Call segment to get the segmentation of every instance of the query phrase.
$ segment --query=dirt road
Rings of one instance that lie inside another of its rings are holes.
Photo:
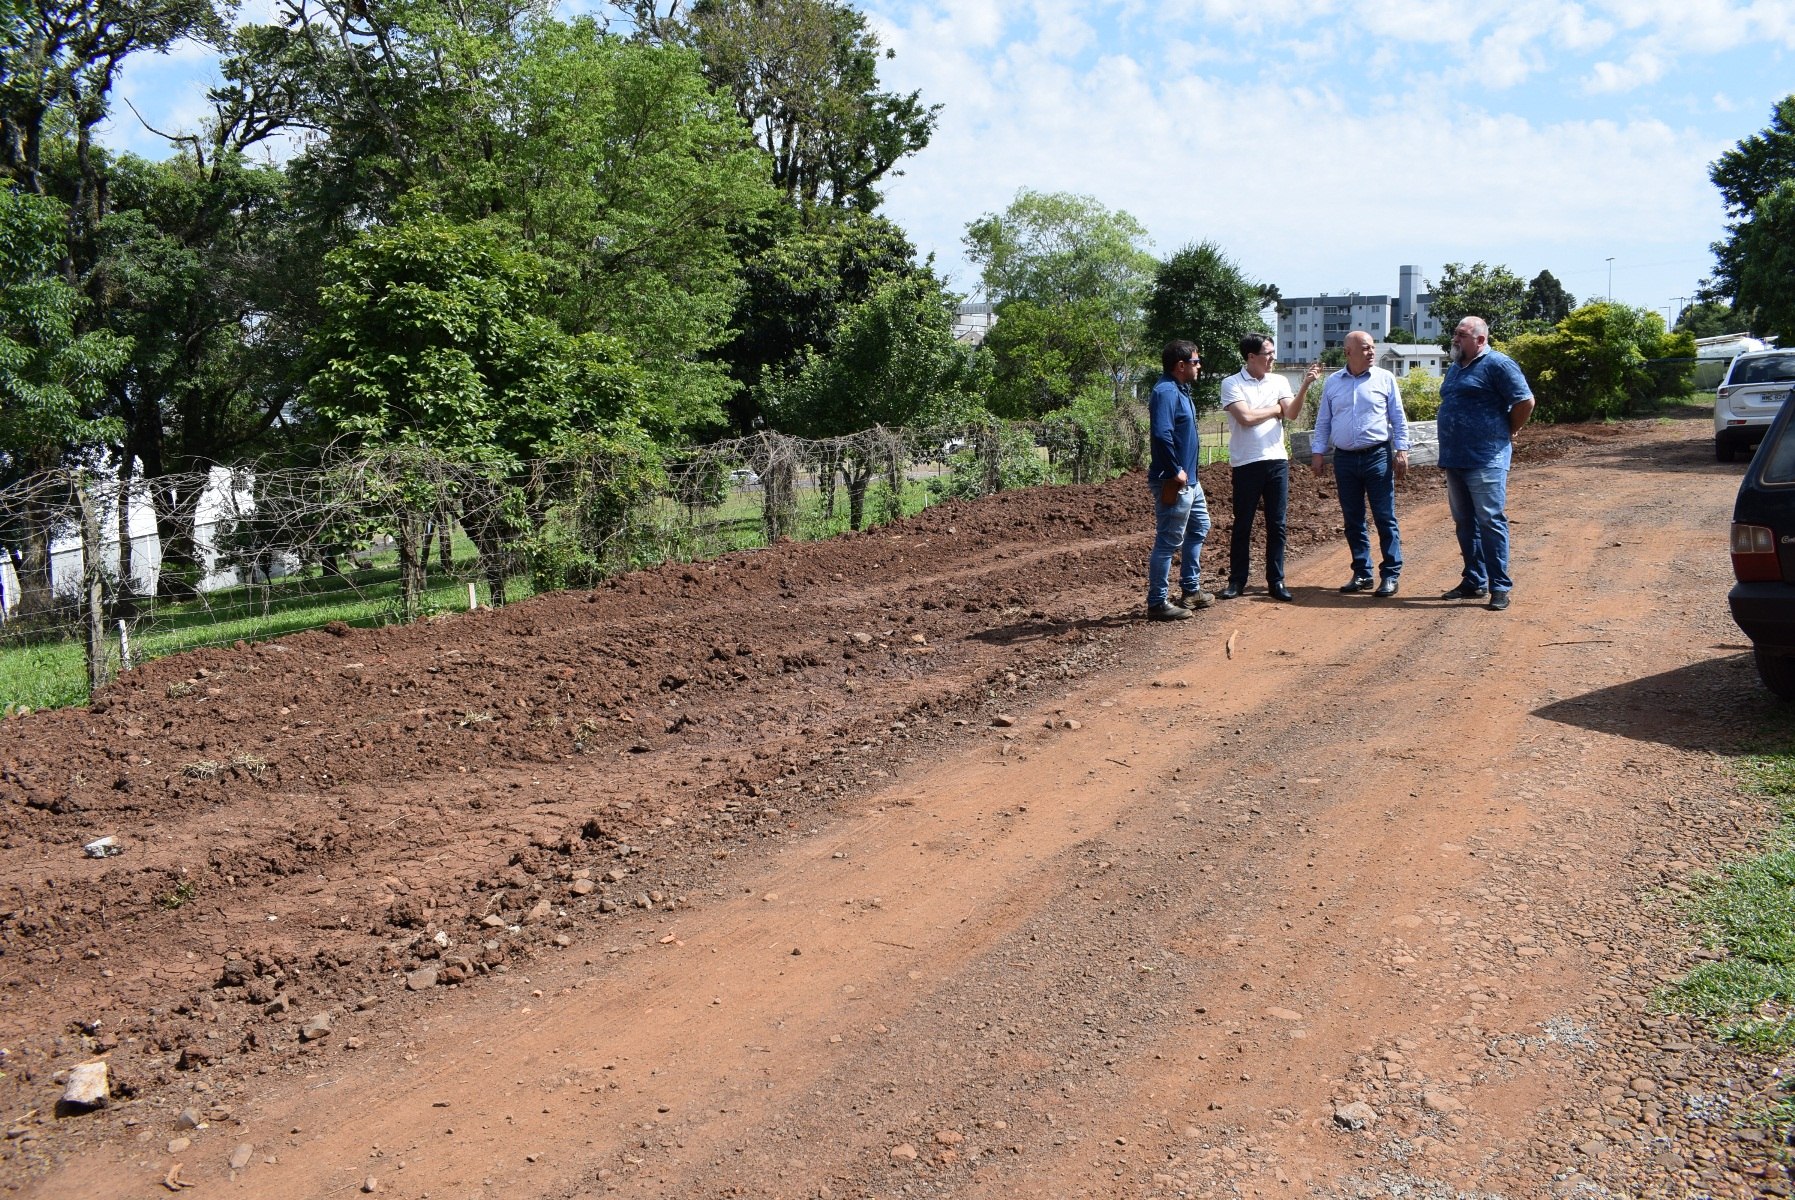
[[[1518,590],[1507,614],[1431,598],[1456,581],[1456,553],[1437,476],[1417,471],[1400,500],[1408,567],[1394,601],[1338,596],[1346,555],[1328,532],[1328,491],[1302,482],[1290,607],[1253,594],[1171,626],[1135,621],[1146,541],[1138,481],[996,498],[827,546],[789,546],[410,630],[325,634],[151,665],[83,713],[41,714],[0,727],[5,1072],[7,1186],[42,1197],[161,1195],[174,1164],[197,1195],[470,1197],[1661,1196],[1788,1194],[1787,1177],[1750,1119],[1776,1064],[1746,1060],[1649,1004],[1654,988],[1692,962],[1675,904],[1692,872],[1743,851],[1769,819],[1721,764],[1777,715],[1725,613],[1725,526],[1738,471],[1711,463],[1699,428],[1674,422],[1542,436],[1511,485]],[[59,1071],[106,1056],[119,1096],[107,1111],[55,1119]],[[83,861],[80,843],[110,832],[127,844],[119,859]],[[1225,562],[1225,519],[1205,563]]]

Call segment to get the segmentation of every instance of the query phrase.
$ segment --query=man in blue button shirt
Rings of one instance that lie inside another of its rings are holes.
[[[1326,453],[1333,451],[1334,473],[1352,561],[1353,578],[1338,590],[1348,594],[1373,589],[1366,510],[1368,504],[1378,532],[1381,556],[1374,595],[1383,599],[1397,594],[1402,563],[1399,529],[1395,511],[1395,485],[1407,474],[1409,442],[1406,420],[1396,377],[1386,369],[1374,366],[1375,340],[1365,331],[1352,331],[1345,339],[1346,368],[1329,375],[1324,384],[1311,441],[1311,471],[1317,478],[1323,474]]]
[[[1156,537],[1149,561],[1146,613],[1151,620],[1176,620],[1188,618],[1193,608],[1207,608],[1215,598],[1200,588],[1200,550],[1210,528],[1206,499],[1198,480],[1199,437],[1189,389],[1200,369],[1201,359],[1193,342],[1175,339],[1161,351],[1164,373],[1150,395],[1151,456],[1148,479],[1156,510]],[[1171,561],[1181,551],[1182,597],[1176,604],[1168,599]]]
[[[1481,317],[1467,316],[1459,322],[1453,335],[1452,360],[1443,379],[1438,417],[1439,456],[1463,561],[1461,583],[1441,596],[1448,600],[1488,597],[1487,608],[1498,612],[1508,608],[1510,591],[1508,522],[1504,511],[1513,440],[1530,417],[1536,403],[1523,373],[1510,357],[1489,348],[1488,325]]]

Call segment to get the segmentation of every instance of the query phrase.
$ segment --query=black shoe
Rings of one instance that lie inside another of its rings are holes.
[[[1243,595],[1245,591],[1244,585],[1237,585],[1231,582],[1214,595],[1217,600],[1229,600]]]
[[[1445,600],[1476,599],[1482,599],[1488,594],[1485,588],[1462,583],[1452,589],[1441,594],[1440,599]]]
[[[1290,590],[1282,583],[1268,585],[1268,593],[1273,599],[1283,602],[1292,602],[1294,597]]]
[[[1187,619],[1191,616],[1191,612],[1187,609],[1168,600],[1148,607],[1147,614],[1149,620],[1160,621],[1171,621]]]
[[[1347,584],[1342,586],[1338,589],[1341,594],[1351,594],[1372,589],[1374,585],[1374,580],[1370,575],[1356,576]]]
[[[1394,577],[1385,577],[1380,581],[1373,594],[1377,598],[1385,598],[1396,595],[1399,589],[1398,579]]]
[[[1487,608],[1493,611],[1503,611],[1509,606],[1510,592],[1502,590],[1492,590],[1489,595]]]

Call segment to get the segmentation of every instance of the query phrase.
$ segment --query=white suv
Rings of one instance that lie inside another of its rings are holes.
[[[1795,348],[1744,353],[1735,358],[1717,390],[1714,411],[1715,448],[1718,461],[1731,462],[1738,451],[1755,447],[1795,385]]]

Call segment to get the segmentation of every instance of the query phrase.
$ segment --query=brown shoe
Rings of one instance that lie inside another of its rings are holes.
[[[1181,595],[1179,603],[1188,610],[1197,610],[1207,608],[1216,602],[1217,596],[1200,589],[1194,592],[1186,592]]]

